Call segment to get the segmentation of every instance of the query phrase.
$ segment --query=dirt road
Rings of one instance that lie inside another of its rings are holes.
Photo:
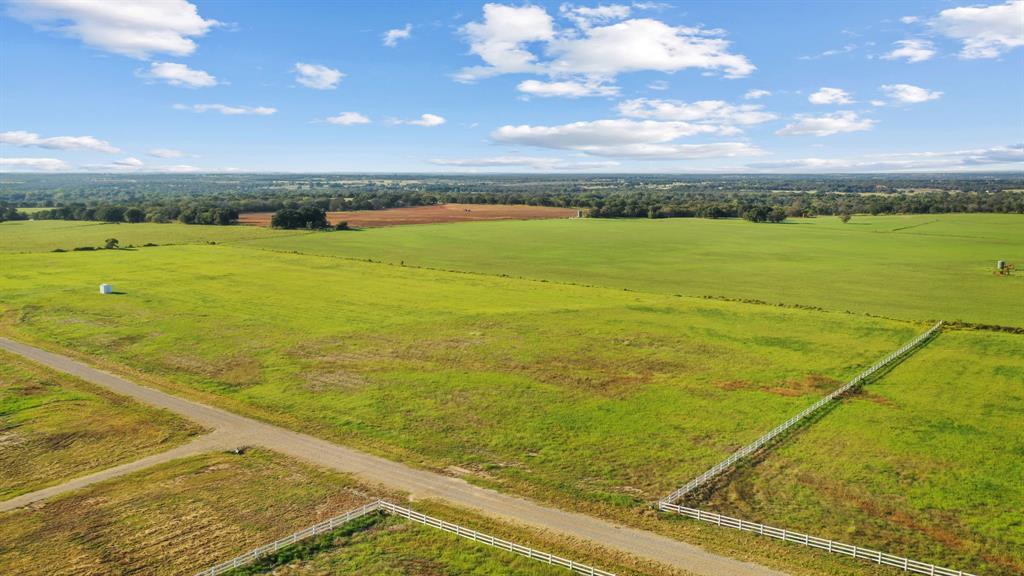
[[[168,410],[214,430],[212,434],[175,450],[186,451],[195,444],[205,442],[212,448],[230,442],[260,446],[331,469],[352,474],[365,481],[408,492],[415,498],[435,498],[501,518],[581,539],[698,574],[710,576],[779,576],[780,572],[755,564],[743,562],[708,552],[698,547],[649,532],[621,526],[594,517],[544,506],[531,501],[475,486],[462,480],[410,467],[313,437],[139,385],[69,358],[0,337],[0,348],[132,398],[148,405]],[[20,505],[105,479],[102,472],[19,497]]]

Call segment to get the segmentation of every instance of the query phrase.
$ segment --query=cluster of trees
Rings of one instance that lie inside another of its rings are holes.
[[[152,222],[163,223],[176,221],[188,224],[229,225],[237,222],[240,212],[231,206],[203,204],[143,204],[136,206],[109,204],[90,205],[77,202],[71,204],[37,211],[30,216],[34,219],[43,220],[75,220],[98,221],[116,223],[124,222],[129,223]]]
[[[782,218],[861,213],[880,214],[970,212],[1024,213],[1024,176],[1009,174],[944,175],[810,175],[714,175],[690,176],[668,175],[431,176],[415,175],[376,176],[302,175],[21,175],[0,175],[0,200],[10,205],[46,207],[31,217],[118,222],[181,222],[193,224],[233,224],[242,212],[274,212],[282,227],[316,228],[328,225],[309,210],[368,210],[447,203],[494,204],[521,204],[578,208],[597,218],[639,217],[650,218],[698,217],[707,218],[745,218],[758,222],[778,221]]]
[[[24,220],[29,217],[24,213],[19,211],[16,206],[9,204],[6,202],[0,201],[0,222],[15,220]]]
[[[324,209],[318,206],[312,205],[307,205],[295,208],[283,208],[277,211],[272,215],[271,224],[273,228],[298,229],[325,229],[330,227]]]

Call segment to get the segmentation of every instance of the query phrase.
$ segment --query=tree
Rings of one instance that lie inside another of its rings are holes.
[[[323,208],[313,205],[308,205],[295,208],[283,208],[274,213],[271,219],[271,225],[275,228],[296,229],[300,228],[315,229],[320,229],[329,228],[329,224],[326,218],[326,214]]]
[[[839,214],[839,218],[844,224],[849,222],[851,220],[852,216],[848,211],[844,211]]]
[[[140,223],[146,221],[146,212],[140,208],[136,207],[132,207],[127,209],[124,213],[124,221],[131,223]]]
[[[119,241],[115,238],[108,238],[105,242],[104,249],[117,249],[119,246]]]

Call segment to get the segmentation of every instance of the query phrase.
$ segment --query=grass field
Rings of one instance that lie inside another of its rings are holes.
[[[970,331],[946,332],[902,365],[779,448],[758,465],[746,468],[713,497],[710,508],[740,517],[879,549],[893,551],[921,560],[956,566],[987,575],[1024,573],[1024,419],[1024,336]]]
[[[0,471],[0,499],[5,499],[168,449],[182,443],[199,431],[196,427],[165,412],[143,406],[74,378],[53,372],[6,352],[0,352]]]
[[[588,219],[393,227],[340,235],[310,234],[259,240],[251,244],[286,251],[363,258],[419,266],[517,276],[691,296],[720,296],[815,306],[918,320],[941,319],[1024,327],[1024,273],[1007,278],[992,275],[998,258],[1024,266],[1024,215],[957,215],[857,216],[847,225],[834,218],[795,219],[776,226],[736,220],[675,219],[657,220],[614,220]]]
[[[239,455],[220,453],[178,460],[50,500],[39,506],[0,514],[0,564],[8,574],[70,575],[143,574],[179,574],[193,572],[373,499],[345,477],[311,468],[271,453],[258,450]]]
[[[492,484],[553,498],[629,505],[653,499],[758,435],[922,330],[923,326],[854,316],[431,271],[222,246],[176,246],[129,251],[5,256],[9,271],[0,282],[4,330],[40,341],[54,342],[95,358],[106,358],[173,382],[178,388],[206,393],[215,401],[327,437]],[[108,280],[123,294],[102,297],[93,287]]]
[[[567,571],[563,568],[546,565],[528,558],[469,541],[458,536],[396,517],[376,515],[368,518],[359,519],[340,529],[336,534],[323,538],[305,554],[289,551],[289,555],[300,556],[291,561],[265,567],[232,571],[229,576],[272,573],[276,576],[323,574],[341,575],[372,574],[376,576],[539,576],[566,576]]]
[[[81,246],[102,247],[108,238],[117,238],[122,248],[129,245],[140,246],[148,243],[161,245],[172,244],[199,244],[244,241],[259,238],[269,238],[296,234],[297,232],[238,226],[198,226],[173,223],[165,224],[142,223],[136,224],[112,224],[96,222],[52,220],[39,221],[12,221],[0,223],[0,252],[49,252],[57,249],[70,250]]]

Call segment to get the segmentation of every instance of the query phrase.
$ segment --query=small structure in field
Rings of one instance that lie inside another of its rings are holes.
[[[998,260],[996,265],[996,269],[994,273],[1001,276],[1009,276],[1016,270],[1016,266],[1003,260]]]
[[[99,286],[99,290],[100,294],[111,294],[113,293],[113,289],[112,285],[105,283],[104,283]]]

